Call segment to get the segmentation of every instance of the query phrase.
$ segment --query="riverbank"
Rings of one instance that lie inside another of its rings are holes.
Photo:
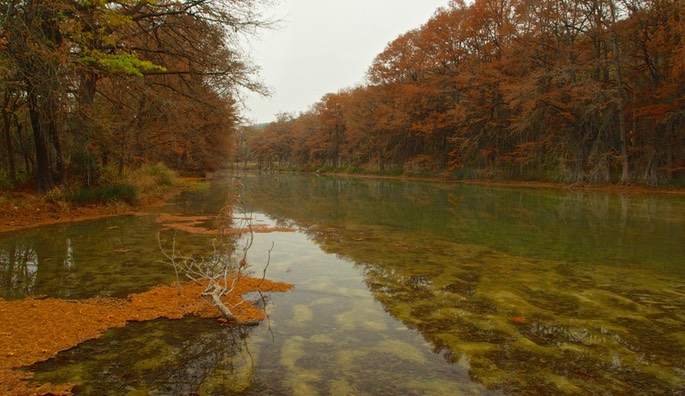
[[[122,201],[105,204],[81,204],[51,199],[45,195],[37,193],[34,189],[26,188],[0,193],[0,233],[10,232],[45,225],[86,220],[134,213],[142,207],[150,207],[160,205],[185,190],[198,188],[199,183],[204,183],[208,179],[196,178],[178,178],[176,183],[157,196],[149,197],[144,201],[134,205]],[[324,173],[320,175],[343,177],[368,178],[433,182],[470,184],[499,187],[545,189],[616,193],[621,194],[655,194],[685,196],[685,188],[665,187],[654,187],[636,184],[628,185],[602,184],[567,184],[547,182],[515,181],[459,180],[447,178],[358,174],[334,173]]]
[[[144,207],[152,207],[162,205],[168,200],[186,190],[201,188],[202,183],[206,183],[206,179],[192,178],[177,178],[175,183],[144,199],[134,204],[123,201],[119,201],[108,203],[96,203],[80,204],[76,202],[57,199],[45,194],[39,194],[34,188],[26,187],[0,193],[0,233],[4,233],[29,228],[47,225],[131,214]]]
[[[604,192],[626,194],[652,194],[675,195],[685,196],[685,187],[654,187],[641,184],[617,185],[619,184],[600,184],[578,183],[571,184],[548,182],[524,181],[490,180],[468,180],[448,178],[432,177],[425,177],[401,175],[389,175],[357,174],[330,172],[332,173],[322,173],[319,175],[345,177],[415,181],[466,184],[501,187],[564,190]]]
[[[46,360],[87,340],[96,339],[109,329],[123,327],[128,323],[154,320],[158,318],[179,319],[189,315],[207,318],[219,318],[219,311],[200,297],[205,287],[194,283],[188,283],[181,286],[166,285],[158,286],[146,292],[129,296],[125,299],[95,298],[84,300],[65,300],[49,298],[8,301],[0,299],[0,311],[4,320],[0,321],[0,355],[3,359],[0,363],[0,395],[72,395],[71,389],[77,384],[71,383],[54,385],[31,382],[33,373],[15,370]],[[235,280],[230,293],[223,297],[225,303],[235,308],[234,313],[240,321],[265,320],[266,314],[252,302],[244,299],[243,295],[253,292],[284,292],[290,290],[294,285],[257,278],[242,277]]]

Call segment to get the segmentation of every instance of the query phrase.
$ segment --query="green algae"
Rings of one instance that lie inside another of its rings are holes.
[[[402,359],[419,364],[425,364],[427,360],[423,352],[412,345],[398,340],[384,340],[376,345],[373,350],[380,353],[386,353],[394,355],[397,359]]]
[[[656,392],[681,391],[685,370],[683,335],[685,331],[685,289],[681,280],[685,270],[679,263],[683,258],[683,202],[620,197],[597,194],[546,193],[464,187],[427,187],[420,189],[410,183],[388,186],[380,180],[352,184],[352,192],[335,189],[335,207],[325,200],[306,200],[296,208],[279,206],[278,201],[255,198],[269,214],[294,219],[323,250],[356,262],[364,271],[364,281],[385,310],[409,328],[420,332],[431,345],[431,349],[451,362],[468,361],[469,375],[487,388],[516,393],[611,394],[649,389]],[[337,322],[351,329],[358,328],[362,320],[349,313],[340,313]],[[428,205],[417,209],[413,190],[432,191],[437,195],[423,194],[419,201]],[[326,212],[314,222],[300,210]],[[306,188],[317,188],[316,196],[324,196],[325,187],[311,184]],[[681,353],[666,357],[675,346]],[[646,222],[649,233],[640,232]],[[396,198],[396,191],[402,191],[403,198]],[[301,197],[311,196],[298,189]],[[620,223],[621,234],[613,226]]]
[[[246,202],[279,221],[303,230],[307,237],[295,233],[279,239],[275,250],[292,255],[281,265],[275,257],[271,271],[298,284],[293,294],[282,298],[267,331],[249,340],[256,364],[252,372],[246,364],[242,347],[233,347],[231,359],[214,359],[221,366],[207,372],[201,385],[207,394],[259,394],[264,388],[274,394],[405,394],[428,395],[549,394],[676,394],[685,392],[685,292],[683,260],[685,205],[679,200],[618,197],[591,193],[543,192],[375,181],[314,179],[277,175],[247,181]],[[152,340],[169,336],[151,332],[152,336],[129,350],[161,351],[159,356],[139,357],[144,373],[161,375],[160,367],[172,365],[185,343],[179,339],[166,345]],[[131,388],[112,393],[170,391],[162,386],[107,368],[120,382]],[[87,385],[106,381],[85,367],[63,374],[85,381],[89,395],[107,387]],[[322,251],[307,251],[302,239],[316,243]],[[120,354],[112,352],[103,355],[112,361],[122,361]],[[202,337],[194,344],[212,344],[211,338]]]
[[[110,330],[99,339],[85,342],[78,347],[61,353],[56,357],[33,367],[36,372],[35,380],[46,382],[74,381],[80,384],[74,390],[76,394],[95,395],[128,395],[157,393],[168,394],[222,394],[227,391],[238,391],[247,387],[252,383],[254,362],[252,356],[258,351],[249,351],[243,340],[252,328],[225,328],[217,325],[215,320],[207,319],[188,318],[174,321],[163,319],[147,322],[130,324],[121,329]]]
[[[312,321],[313,317],[313,313],[312,309],[305,305],[297,305],[292,307],[293,311],[292,324],[296,326],[306,326]]]

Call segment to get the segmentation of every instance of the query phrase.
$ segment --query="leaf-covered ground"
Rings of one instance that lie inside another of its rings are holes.
[[[86,340],[98,338],[108,329],[125,326],[128,321],[145,321],[160,318],[178,319],[188,315],[204,317],[218,317],[218,311],[199,297],[203,286],[188,283],[179,288],[175,286],[159,286],[144,293],[131,295],[126,299],[103,299],[99,298],[83,300],[31,299],[12,301],[0,300],[0,394],[25,395],[42,395],[46,394],[67,395],[75,384],[37,384],[29,382],[33,374],[12,370],[51,358],[61,351],[69,349]],[[292,288],[290,284],[252,278],[241,278],[233,293],[225,298],[227,305],[232,306],[241,302],[243,294],[255,291],[270,292],[283,292]],[[245,300],[234,313],[241,320],[264,319],[264,312]]]
[[[79,206],[67,204],[63,202],[50,202],[34,192],[15,191],[13,192],[0,194],[0,233],[20,230],[26,228],[52,224],[93,219],[126,214],[132,212],[133,208],[125,204],[113,205],[85,205]]]
[[[107,204],[99,203],[80,204],[72,201],[67,202],[56,193],[41,194],[36,191],[34,187],[25,185],[9,191],[0,191],[0,233],[13,231],[45,225],[94,219],[135,213],[137,209],[144,207],[159,206],[183,191],[203,189],[207,184],[205,179],[184,177],[184,178],[177,177],[175,185],[171,188],[159,188],[155,190],[154,185],[147,188],[145,196],[138,204],[134,206],[122,201]]]

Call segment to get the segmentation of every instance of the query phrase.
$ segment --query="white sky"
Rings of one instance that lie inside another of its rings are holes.
[[[254,63],[261,68],[261,80],[273,90],[271,97],[264,98],[254,94],[245,94],[247,108],[244,113],[252,122],[260,123],[273,121],[279,112],[299,113],[305,111],[325,95],[363,83],[366,72],[376,55],[383,51],[387,44],[398,36],[427,22],[437,8],[448,4],[448,0],[282,0],[266,13],[270,18],[282,20],[280,29],[261,32],[246,48],[251,54]]]

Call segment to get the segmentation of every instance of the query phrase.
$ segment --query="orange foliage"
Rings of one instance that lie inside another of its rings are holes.
[[[27,384],[32,374],[14,372],[12,369],[43,361],[86,340],[98,338],[108,329],[125,326],[128,321],[145,321],[160,318],[178,319],[188,315],[210,318],[219,316],[219,311],[199,297],[205,287],[195,284],[187,284],[180,287],[170,286],[158,286],[146,292],[132,295],[125,299],[94,298],[85,300],[33,299],[14,301],[0,300],[0,394],[17,395],[68,394],[73,385],[66,384],[55,386]],[[239,306],[234,313],[240,320],[264,320],[265,314],[251,303],[242,299],[243,294],[255,291],[270,292],[283,292],[293,287],[289,284],[259,279],[242,277],[234,290],[225,300],[228,306]]]
[[[680,2],[647,1],[643,2],[523,0],[452,0],[424,24],[395,38],[374,60],[367,72],[367,85],[325,96],[309,111],[278,125],[280,135],[290,139],[271,139],[261,146],[256,135],[254,156],[259,157],[267,152],[278,153],[279,164],[315,170],[320,165],[358,170],[401,170],[412,173],[425,156],[433,158],[431,173],[440,174],[448,169],[466,169],[453,175],[496,175],[513,178],[551,178],[568,182],[642,181],[651,184],[685,176],[676,164],[685,158],[685,89],[684,3]],[[629,129],[635,132],[629,139],[625,138]]]
[[[31,191],[14,191],[2,197],[10,201],[0,206],[0,233],[12,231],[36,226],[61,223],[122,215],[133,212],[133,208],[123,203],[117,206],[111,205],[99,205],[79,206],[69,205],[53,202],[47,202],[36,193]]]
[[[163,224],[165,228],[178,230],[194,234],[205,235],[215,235],[219,232],[224,235],[239,235],[246,234],[251,232],[258,233],[285,232],[294,232],[296,229],[281,227],[271,227],[261,224],[252,224],[249,228],[245,227],[241,228],[232,228],[219,230],[213,227],[200,226],[201,224],[209,222],[213,218],[208,216],[185,216],[165,214],[158,215],[157,221]]]

